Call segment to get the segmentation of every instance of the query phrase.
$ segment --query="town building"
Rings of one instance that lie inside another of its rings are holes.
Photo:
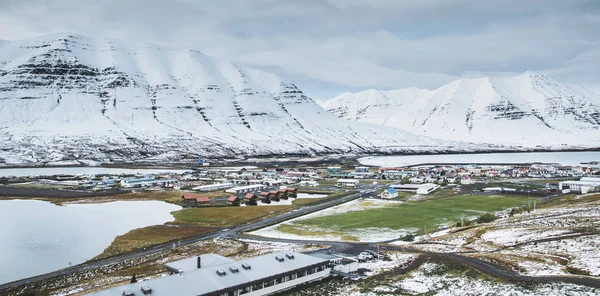
[[[119,296],[142,295],[165,296],[215,296],[244,295],[248,296],[269,295],[293,288],[299,285],[325,278],[331,275],[330,260],[295,252],[279,252],[236,261],[217,255],[204,255],[166,264],[167,268],[173,275],[126,285],[92,293],[87,295],[94,296]]]
[[[246,193],[259,191],[264,189],[268,187],[267,186],[263,184],[252,184],[254,185],[249,185],[231,188],[225,191],[228,193],[231,193],[237,195]]]
[[[213,191],[225,189],[230,188],[234,186],[233,183],[216,183],[214,184],[204,185],[191,188],[193,189],[193,190],[206,192],[207,191]]]
[[[337,184],[338,187],[349,187],[354,188],[361,182],[357,179],[338,179]]]
[[[424,195],[428,194],[436,190],[441,186],[431,183],[426,183],[424,184],[394,184],[390,185],[391,188],[395,188],[398,191],[415,193],[417,194]]]
[[[168,187],[172,187],[174,183],[179,181],[176,179],[157,179],[153,177],[144,177],[142,178],[132,178],[122,179],[120,182],[121,186],[127,188],[144,187],[157,186]]]
[[[239,206],[240,204],[240,198],[237,196],[233,195],[228,198],[226,202],[231,205],[235,206]]]
[[[584,193],[587,193],[593,189],[600,187],[600,177],[584,177],[577,181],[567,181],[559,182],[559,190],[567,190]]]
[[[368,173],[369,171],[369,167],[366,167],[363,166],[359,167],[355,167],[355,172],[360,173]]]
[[[392,199],[398,197],[398,192],[395,188],[389,187],[391,188],[388,188],[381,193],[380,196],[383,199]]]

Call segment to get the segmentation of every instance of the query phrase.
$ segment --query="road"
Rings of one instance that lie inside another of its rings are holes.
[[[235,237],[238,233],[250,231],[279,223],[308,214],[363,197],[368,196],[381,189],[384,185],[379,185],[371,187],[359,189],[357,193],[335,199],[315,205],[303,207],[299,209],[252,223],[239,225],[230,229],[224,229],[180,240],[180,241],[174,245],[178,247],[222,237]],[[52,272],[0,285],[0,296],[5,291],[32,283],[70,274],[100,267],[106,265],[136,258],[164,251],[173,248],[173,243],[166,243],[133,252],[106,258],[96,261],[87,262]]]

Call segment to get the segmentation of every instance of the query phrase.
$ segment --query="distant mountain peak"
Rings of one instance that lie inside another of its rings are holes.
[[[408,92],[406,88],[392,91],[383,91],[378,95],[391,103],[376,105],[372,104],[367,97],[372,94],[372,90],[351,94],[344,94],[320,104],[326,109],[340,118],[404,129],[420,135],[424,135],[436,138],[488,143],[518,145],[535,148],[544,147],[558,149],[585,147],[600,147],[600,94],[581,86],[566,84],[542,73],[529,71],[512,77],[500,77],[486,76],[478,78],[464,78],[449,83],[431,91],[427,90]]]

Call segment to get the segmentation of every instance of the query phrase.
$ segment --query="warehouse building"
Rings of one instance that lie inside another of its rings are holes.
[[[217,183],[213,184],[198,186],[192,188],[193,190],[205,192],[208,191],[212,191],[225,189],[230,188],[234,186],[233,183]]]
[[[259,191],[267,188],[267,186],[263,184],[253,184],[255,185],[251,185],[236,187],[231,188],[225,191],[228,193],[231,193],[237,195],[238,195],[246,193]]]
[[[167,268],[173,273],[178,274],[147,281],[130,284],[89,294],[95,296],[123,296],[142,295],[165,296],[231,296],[244,295],[248,296],[269,295],[306,283],[328,277],[331,273],[330,260],[295,252],[278,252],[237,261],[216,255],[205,255],[167,264]]]
[[[559,190],[567,190],[576,192],[587,193],[593,189],[600,187],[600,178],[596,177],[584,177],[577,181],[567,181],[559,182]]]
[[[396,184],[390,185],[390,188],[394,188],[398,191],[416,193],[416,194],[425,195],[430,193],[438,189],[441,186],[431,183],[427,183],[425,184]]]

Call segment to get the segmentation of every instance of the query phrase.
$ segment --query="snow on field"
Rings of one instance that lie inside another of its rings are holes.
[[[276,252],[283,251],[306,252],[318,250],[328,247],[324,245],[310,244],[294,244],[290,243],[270,242],[258,241],[256,240],[242,239],[238,241],[244,242],[248,244],[248,251],[245,253],[250,253],[254,256],[256,256]]]
[[[323,229],[315,227],[309,227],[294,225],[293,222],[311,219],[319,217],[342,214],[353,211],[359,211],[387,207],[402,203],[397,201],[386,201],[378,199],[363,199],[356,200],[300,217],[252,232],[250,234],[267,237],[303,240],[344,241],[349,239],[364,242],[372,242],[385,241],[399,238],[409,232],[415,230],[411,229],[394,230],[390,228],[364,228],[347,233],[338,233],[331,229]],[[280,225],[291,225],[303,231],[302,235],[285,232],[280,230]]]
[[[589,236],[583,236],[570,239],[565,239],[554,241],[539,243],[532,245],[527,245],[520,249],[523,251],[542,254],[553,255],[567,259],[570,259],[567,266],[573,268],[586,272],[593,276],[600,276],[600,235],[591,235]],[[539,274],[543,274],[544,270],[541,270]]]
[[[513,245],[519,243],[528,242],[534,240],[550,238],[572,233],[572,231],[565,229],[545,230],[541,230],[521,228],[516,229],[512,228],[513,229],[504,229],[489,231],[482,235],[481,237],[483,240],[491,242],[498,245]]]
[[[391,261],[380,260],[376,260],[365,262],[359,263],[359,268],[363,268],[371,270],[371,273],[368,275],[372,275],[388,271],[396,267],[406,266],[416,259],[419,256],[415,254],[407,254],[399,253],[393,252],[395,253],[387,253]]]
[[[406,277],[379,279],[362,286],[360,282],[349,282],[325,292],[321,295],[352,296],[380,296],[403,295],[445,295],[452,296],[507,295],[523,296],[534,295],[558,295],[585,296],[598,295],[600,289],[563,283],[555,284],[524,285],[492,281],[472,277],[462,274],[454,274],[440,271],[441,266],[434,263],[425,263]]]
[[[436,274],[436,270],[439,265],[432,263],[425,263],[418,269],[411,274],[411,276],[397,283],[397,287],[401,288],[412,295],[418,294],[439,295],[596,295],[600,289],[593,289],[586,287],[567,284],[548,284],[536,286],[531,289],[512,284],[475,279],[464,276],[456,276],[445,273],[441,275]]]

